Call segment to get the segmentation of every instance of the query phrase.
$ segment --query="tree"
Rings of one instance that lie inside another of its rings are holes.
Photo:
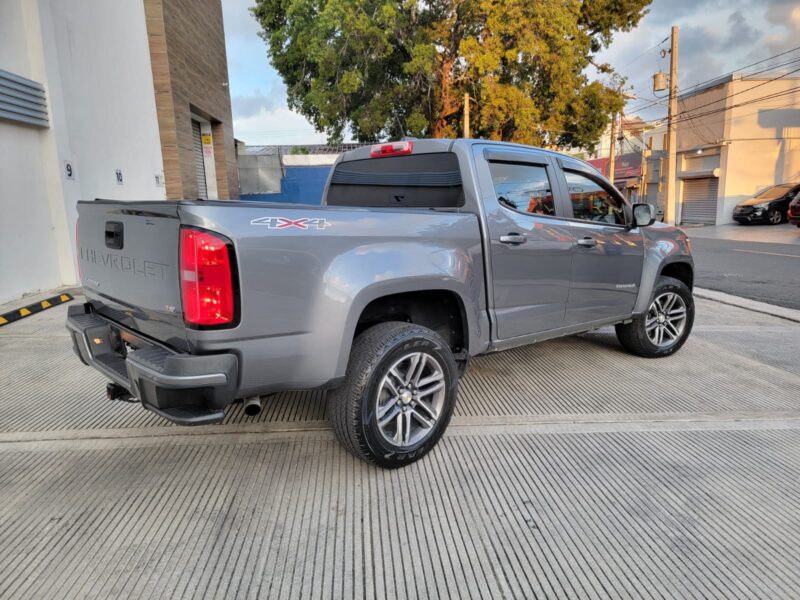
[[[289,106],[299,111],[332,140],[340,140],[348,127],[355,138],[365,142],[405,136],[457,137],[463,113],[463,94],[468,91],[478,104],[470,111],[474,136],[539,145],[592,147],[624,102],[616,86],[589,80],[586,72],[590,64],[607,76],[614,73],[608,64],[596,64],[596,53],[609,45],[615,32],[629,30],[638,24],[651,0],[257,0],[252,12],[261,25],[271,61],[286,83]]]

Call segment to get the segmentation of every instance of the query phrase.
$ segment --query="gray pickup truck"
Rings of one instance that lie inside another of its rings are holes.
[[[269,394],[286,390],[328,389],[328,416],[339,439],[353,454],[384,467],[404,466],[426,454],[441,437],[453,413],[459,377],[472,356],[613,325],[624,349],[643,357],[667,357],[683,345],[693,325],[693,264],[688,237],[676,228],[655,222],[652,205],[630,205],[592,166],[568,156],[520,145],[472,140],[410,140],[362,148],[343,154],[332,169],[322,206],[220,201],[128,202],[98,200],[79,203],[78,247],[81,281],[88,302],[70,309],[67,324],[78,357],[110,378],[107,391],[111,399],[138,399],[147,409],[183,425],[220,423],[227,405],[243,400],[247,414],[257,414]]]

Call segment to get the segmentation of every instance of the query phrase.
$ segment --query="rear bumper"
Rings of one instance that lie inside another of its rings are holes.
[[[192,355],[173,352],[157,345],[144,343],[137,350],[126,350],[113,323],[99,316],[85,305],[69,307],[66,326],[70,332],[74,350],[84,364],[93,367],[124,388],[141,401],[144,407],[173,422],[183,425],[200,425],[220,422],[224,416],[223,409],[235,399],[238,368],[238,360],[235,354]]]

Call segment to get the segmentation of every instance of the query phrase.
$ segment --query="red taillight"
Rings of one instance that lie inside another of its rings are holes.
[[[227,240],[206,231],[185,228],[180,231],[180,271],[183,309],[185,322],[192,325],[209,326],[223,325],[233,323],[235,316],[235,306],[233,272],[229,248]]]
[[[413,141],[402,141],[400,142],[394,142],[390,143],[373,145],[371,148],[370,158],[376,158],[411,154],[413,149]]]

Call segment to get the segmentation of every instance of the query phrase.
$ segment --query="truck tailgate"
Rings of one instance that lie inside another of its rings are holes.
[[[179,275],[180,222],[177,203],[163,202],[122,202],[98,200],[90,202],[78,202],[78,253],[82,282],[87,298],[98,313],[123,325],[179,349],[187,349],[186,330],[183,321]]]

